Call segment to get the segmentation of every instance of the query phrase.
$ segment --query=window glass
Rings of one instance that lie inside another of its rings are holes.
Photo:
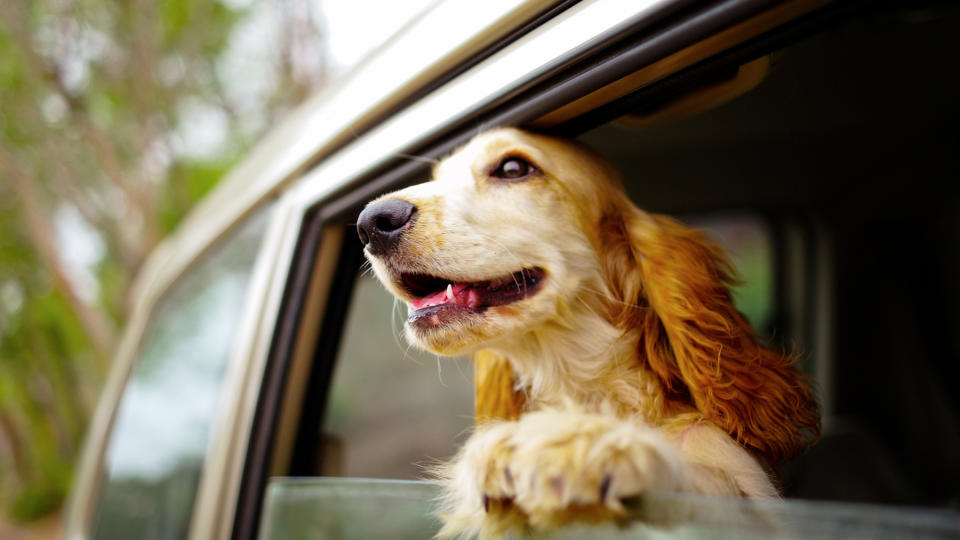
[[[714,497],[683,494],[654,493],[646,495],[629,509],[631,521],[620,523],[610,522],[594,524],[575,523],[536,537],[557,540],[601,539],[618,540],[780,539],[787,540],[834,538],[883,539],[913,538],[936,539],[956,538],[960,531],[960,522],[952,511],[889,507],[877,505]],[[318,538],[356,539],[385,538],[431,538],[439,528],[434,502],[441,494],[437,485],[429,483],[356,479],[281,479],[272,479],[266,493],[264,515],[259,536],[261,540],[306,540]]]
[[[179,539],[187,536],[195,495],[212,426],[217,419],[220,393],[226,369],[236,342],[236,332],[243,313],[250,279],[265,227],[268,212],[260,211],[178,280],[158,304],[141,343],[139,353],[119,405],[112,435],[107,448],[94,539]]]
[[[467,359],[442,357],[422,352],[406,343],[400,335],[407,308],[389,294],[377,280],[367,272],[357,278],[337,360],[324,428],[328,441],[339,447],[340,463],[326,464],[327,472],[339,475],[390,478],[421,478],[425,476],[423,465],[451,457],[472,422],[473,408],[472,367]]]

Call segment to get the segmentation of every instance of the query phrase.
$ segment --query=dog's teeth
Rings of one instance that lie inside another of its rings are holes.
[[[446,290],[446,294],[448,299],[452,299],[454,296],[452,285],[452,283],[449,283]]]

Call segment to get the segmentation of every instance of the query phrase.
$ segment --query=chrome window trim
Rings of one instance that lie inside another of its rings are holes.
[[[219,424],[211,434],[206,466],[200,480],[190,528],[190,538],[215,538],[228,518],[232,519],[237,481],[251,427],[264,366],[282,296],[302,217],[298,207],[286,193],[275,202],[274,215],[268,226],[250,285],[248,304],[243,322],[237,332],[239,341],[225,377],[221,404],[224,414],[219,420]],[[225,498],[224,493],[235,494]]]
[[[641,24],[645,17],[653,17],[664,5],[678,3],[674,0],[639,0],[631,3],[618,0],[586,0],[573,6],[475,66],[418,102],[405,109],[333,155],[310,171],[292,188],[300,193],[299,198],[315,202],[322,201],[346,185],[352,179],[374,170],[385,161],[403,154],[419,137],[440,131],[451,118],[458,118],[499,96],[506,89],[519,86],[530,74],[543,69],[558,59],[600,38],[612,29],[625,24],[629,26]]]

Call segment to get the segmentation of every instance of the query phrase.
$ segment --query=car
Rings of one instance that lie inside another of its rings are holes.
[[[944,2],[600,0],[437,2],[339,84],[299,107],[252,152],[153,254],[137,279],[135,307],[89,430],[66,512],[65,538],[423,538],[437,532],[431,510],[437,486],[423,481],[421,464],[450,457],[472,423],[471,367],[467,359],[438,359],[409,349],[397,336],[399,309],[364,270],[362,251],[353,229],[357,212],[375,196],[428,178],[430,164],[487,127],[511,125],[582,140],[612,161],[623,173],[629,193],[642,206],[705,228],[730,251],[744,283],[734,292],[740,308],[769,342],[794,350],[818,389],[824,424],[823,439],[803,456],[779,468],[786,500],[760,502],[654,494],[639,499],[630,526],[576,525],[558,535],[639,538],[651,530],[664,537],[955,537],[960,535],[960,396],[953,387],[960,374],[960,249],[960,203],[955,185],[959,85],[950,68],[960,52],[960,8]]]

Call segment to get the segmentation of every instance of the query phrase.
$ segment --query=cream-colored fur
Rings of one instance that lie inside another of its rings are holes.
[[[511,516],[489,515],[489,499],[509,501],[519,509],[533,528],[556,526],[580,518],[593,520],[614,518],[624,514],[623,500],[646,493],[667,492],[693,492],[706,494],[775,497],[776,491],[757,462],[725,434],[708,424],[686,426],[676,434],[657,429],[636,415],[624,417],[609,413],[589,413],[573,409],[545,409],[525,414],[517,421],[496,423],[480,427],[468,441],[446,474],[448,495],[443,535],[483,532],[485,536],[503,533],[512,523]]]
[[[387,256],[367,256],[380,280],[401,300],[414,300],[399,278],[404,271],[428,274],[459,282],[490,280],[528,268],[541,268],[547,273],[540,290],[529,297],[433,328],[405,327],[407,340],[437,354],[458,355],[485,349],[508,359],[514,375],[515,390],[524,397],[524,413],[518,418],[481,423],[455,459],[445,468],[444,536],[500,534],[510,527],[546,528],[578,519],[608,519],[624,516],[623,500],[645,493],[676,491],[775,498],[777,491],[759,463],[742,445],[699,412],[695,402],[673,399],[664,385],[637,357],[643,329],[620,325],[611,314],[622,307],[604,271],[601,222],[610,208],[634,208],[621,192],[616,174],[600,158],[572,143],[506,128],[481,134],[436,167],[433,180],[380,198],[397,198],[417,206],[417,214],[396,251]],[[505,157],[519,156],[537,167],[536,174],[515,183],[492,177],[491,172]],[[654,227],[653,218],[637,211],[635,219]]]

